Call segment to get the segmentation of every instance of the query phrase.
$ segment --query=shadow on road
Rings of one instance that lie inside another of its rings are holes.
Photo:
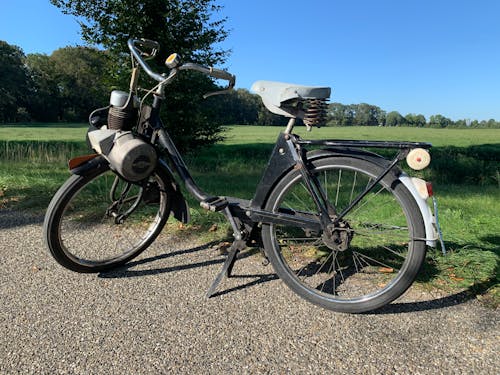
[[[35,224],[39,224],[43,223],[44,219],[44,214],[38,214],[25,211],[17,211],[6,209],[4,210],[0,209],[0,229],[7,229],[14,228],[20,226]]]
[[[394,314],[409,313],[439,309],[445,308],[461,304],[476,297],[467,290],[447,296],[431,300],[412,302],[398,302],[387,305],[377,310],[365,313],[369,315]]]
[[[200,246],[176,251],[146,258],[130,262],[122,267],[111,271],[99,273],[98,277],[103,278],[118,278],[137,277],[181,271],[223,263],[225,258],[221,256],[213,259],[208,259],[203,261],[159,268],[141,269],[133,269],[141,265],[148,264],[172,257],[186,255],[209,249],[221,241],[215,241]],[[377,310],[366,313],[370,315],[411,313],[445,308],[461,304],[474,298],[476,294],[470,290],[466,290],[461,292],[431,300],[412,302],[396,302],[383,307]],[[233,279],[244,281],[251,279],[251,281],[225,289],[215,293],[213,297],[225,295],[257,285],[279,279],[275,273],[260,273],[258,274],[234,274],[230,276]],[[246,258],[254,254],[251,250],[239,254],[238,259]],[[476,288],[481,286],[475,285]]]
[[[138,266],[177,256],[185,255],[209,249],[215,245],[220,243],[220,241],[215,241],[203,245],[188,249],[180,250],[142,259],[137,261],[130,262],[123,266],[111,271],[103,272],[99,273],[98,277],[103,278],[118,278],[139,277],[151,275],[167,273],[225,263],[225,257],[221,256],[215,259],[168,267],[139,270],[131,269]],[[242,280],[247,279],[255,279],[247,283],[214,293],[212,297],[220,296],[266,282],[279,279],[275,273],[268,274],[249,274],[245,275],[233,274],[229,278]],[[254,254],[253,250],[241,252],[237,258],[238,260],[249,257]]]
[[[156,268],[137,270],[131,269],[144,264],[151,263],[176,256],[185,255],[208,249],[219,242],[216,242],[211,242],[203,245],[188,249],[180,250],[155,256],[142,259],[136,261],[132,261],[122,266],[110,271],[99,273],[98,277],[103,278],[114,278],[137,277],[159,274],[174,272],[223,263],[224,259],[220,258],[199,262],[160,268]]]

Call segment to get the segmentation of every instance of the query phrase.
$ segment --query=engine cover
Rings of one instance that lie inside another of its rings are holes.
[[[129,131],[117,131],[106,129],[92,131],[88,133],[90,142],[94,150],[105,157],[110,162],[111,168],[128,181],[135,182],[142,180],[149,176],[156,167],[157,157],[156,151],[153,146],[139,138]]]

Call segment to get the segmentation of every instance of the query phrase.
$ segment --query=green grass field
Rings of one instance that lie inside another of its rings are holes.
[[[404,127],[398,128],[374,127],[334,127],[314,128],[311,132],[307,132],[304,127],[297,127],[295,132],[303,138],[318,139],[356,139],[379,140],[403,140],[429,142],[436,146],[446,146],[465,147],[474,145],[500,144],[500,129],[452,129],[408,128]],[[78,142],[83,140],[88,125],[83,124],[65,124],[55,123],[49,124],[0,125],[0,141],[53,141]],[[238,144],[273,143],[283,127],[257,126],[231,126],[226,128],[224,144],[231,145]]]
[[[365,127],[339,128],[327,127],[307,132],[299,127],[296,132],[304,138],[394,140],[424,141],[433,143],[431,167],[421,176],[433,181],[436,195],[440,205],[440,219],[449,253],[445,258],[437,251],[430,251],[425,267],[419,279],[423,286],[437,287],[452,291],[466,290],[470,295],[477,295],[490,305],[498,306],[500,295],[499,279],[500,243],[500,129],[426,129]],[[67,125],[53,124],[49,125],[0,126],[0,208],[44,211],[56,190],[69,175],[66,165],[68,158],[88,153],[84,140],[86,126],[75,124]],[[282,127],[233,126],[227,128],[225,142],[186,155],[185,159],[199,185],[209,193],[250,198],[265,166],[275,140]],[[197,203],[189,198],[194,221],[191,228],[195,227],[197,232],[206,231],[215,221],[221,229],[209,236],[224,236],[224,221],[221,215],[208,213],[198,208]],[[171,222],[168,229],[173,230],[179,226]]]
[[[441,129],[401,127],[397,128],[377,127],[333,127],[313,128],[311,132],[307,132],[305,127],[297,127],[293,130],[304,139],[352,139],[375,140],[394,140],[424,142],[429,142],[436,146],[447,146],[464,147],[475,145],[500,144],[500,129]],[[225,144],[273,143],[281,130],[281,127],[258,126],[233,126],[227,128]]]
[[[53,141],[76,142],[80,142],[84,139],[88,126],[84,124],[63,124],[57,123],[49,124],[43,123],[41,124],[32,124],[10,125],[0,125],[0,140],[5,141]]]

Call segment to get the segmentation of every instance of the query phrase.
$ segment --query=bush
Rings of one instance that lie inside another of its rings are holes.
[[[491,144],[487,145],[472,146],[464,148],[456,147],[438,147],[432,149],[432,161],[430,169],[427,173],[428,177],[434,181],[456,184],[470,183],[482,185],[496,183],[496,177],[500,172],[500,145]]]

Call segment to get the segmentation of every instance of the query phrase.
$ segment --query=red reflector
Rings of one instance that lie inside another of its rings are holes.
[[[432,183],[430,182],[426,182],[426,186],[429,197],[433,196],[433,190]]]
[[[90,155],[80,156],[69,160],[68,165],[70,170],[75,168],[81,165],[87,161],[92,159],[98,156],[98,154],[92,154]]]

